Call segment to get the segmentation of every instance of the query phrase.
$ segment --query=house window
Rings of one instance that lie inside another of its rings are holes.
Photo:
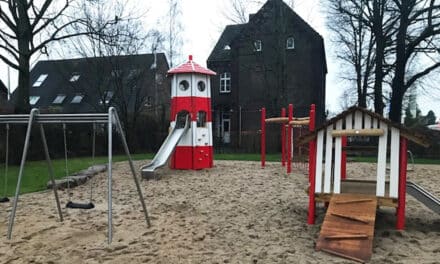
[[[45,81],[48,76],[48,74],[41,74],[38,79],[34,82],[33,87],[40,87],[44,81]]]
[[[80,74],[78,73],[73,73],[70,79],[69,78],[69,82],[75,82],[79,80],[80,76]]]
[[[106,91],[105,93],[104,91],[103,97],[105,101],[105,104],[109,104],[114,94],[114,92],[112,91]],[[102,98],[99,102],[100,106],[101,104],[102,106],[103,102]]]
[[[75,95],[72,100],[71,103],[73,104],[77,104],[81,103],[84,97],[84,95],[78,94],[79,95]]]
[[[30,95],[29,100],[30,105],[34,106],[39,100],[40,98],[40,96],[31,96]]]
[[[230,93],[231,91],[231,73],[229,72],[225,72],[220,75],[220,93]]]
[[[231,47],[229,45],[225,45],[224,48],[224,50],[231,50]]]
[[[262,51],[262,42],[261,40],[258,40],[254,41],[254,51]]]
[[[149,96],[146,98],[145,105],[147,107],[153,106],[152,105],[152,98],[153,97]]]
[[[295,47],[294,38],[292,37],[288,37],[286,41],[286,49],[295,49]]]
[[[58,96],[54,99],[53,104],[62,104],[64,101],[66,97],[66,95],[60,94],[58,95],[56,95]]]
[[[197,127],[206,127],[206,112],[204,111],[201,111],[197,112]]]
[[[120,78],[122,75],[122,70],[112,70],[111,73],[112,77],[115,78]]]

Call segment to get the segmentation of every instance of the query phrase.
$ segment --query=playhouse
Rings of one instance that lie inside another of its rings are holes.
[[[374,233],[374,224],[376,213],[376,207],[382,206],[396,208],[397,214],[396,229],[404,229],[405,223],[405,201],[407,185],[406,179],[407,167],[407,141],[409,140],[424,146],[430,145],[424,136],[415,133],[375,113],[359,107],[351,107],[330,120],[309,134],[298,140],[298,144],[311,143],[309,165],[310,164],[308,193],[309,197],[308,224],[315,224],[315,206],[317,202],[330,203],[321,230],[321,234],[316,248],[356,260],[368,260],[372,250],[372,237]],[[347,137],[363,137],[371,140],[370,145],[377,141],[377,167],[374,180],[367,181],[350,179],[350,174],[345,180],[345,166],[344,153],[347,149],[344,143]],[[387,159],[389,159],[389,171],[387,167]]]

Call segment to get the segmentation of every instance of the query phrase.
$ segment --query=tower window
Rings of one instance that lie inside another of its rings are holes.
[[[206,85],[204,81],[199,81],[198,84],[198,90],[202,92],[205,91],[206,87]]]
[[[286,49],[295,49],[295,47],[294,38],[292,37],[288,37],[286,41]]]
[[[262,41],[260,40],[255,40],[254,43],[254,51],[262,51]]]
[[[184,80],[179,83],[179,89],[183,91],[184,91],[188,90],[189,86],[189,85],[188,81]]]
[[[205,127],[206,125],[206,112],[204,111],[200,111],[198,112],[197,113],[197,127]]]
[[[231,91],[231,73],[229,72],[225,72],[220,75],[220,93],[230,93]]]

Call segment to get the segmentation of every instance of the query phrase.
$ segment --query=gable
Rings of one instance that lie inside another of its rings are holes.
[[[245,24],[240,24],[236,25],[230,25],[226,26],[226,27],[221,35],[214,48],[209,56],[207,61],[229,61],[231,58],[231,50],[225,49],[226,46],[231,46],[233,41],[243,28],[244,28]]]

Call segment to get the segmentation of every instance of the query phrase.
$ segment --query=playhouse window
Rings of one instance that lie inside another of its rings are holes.
[[[224,72],[226,73],[222,73],[220,77],[220,93],[230,93],[231,91],[231,73],[229,72]]]
[[[189,86],[189,85],[188,81],[184,80],[179,83],[179,89],[183,91],[184,91],[188,90]]]
[[[206,112],[202,111],[199,111],[197,114],[197,127],[205,127],[206,125]]]
[[[199,81],[198,84],[198,90],[202,92],[205,91],[206,87],[205,82],[203,81]]]
[[[286,49],[295,49],[295,47],[294,38],[292,37],[288,37],[286,41]]]

